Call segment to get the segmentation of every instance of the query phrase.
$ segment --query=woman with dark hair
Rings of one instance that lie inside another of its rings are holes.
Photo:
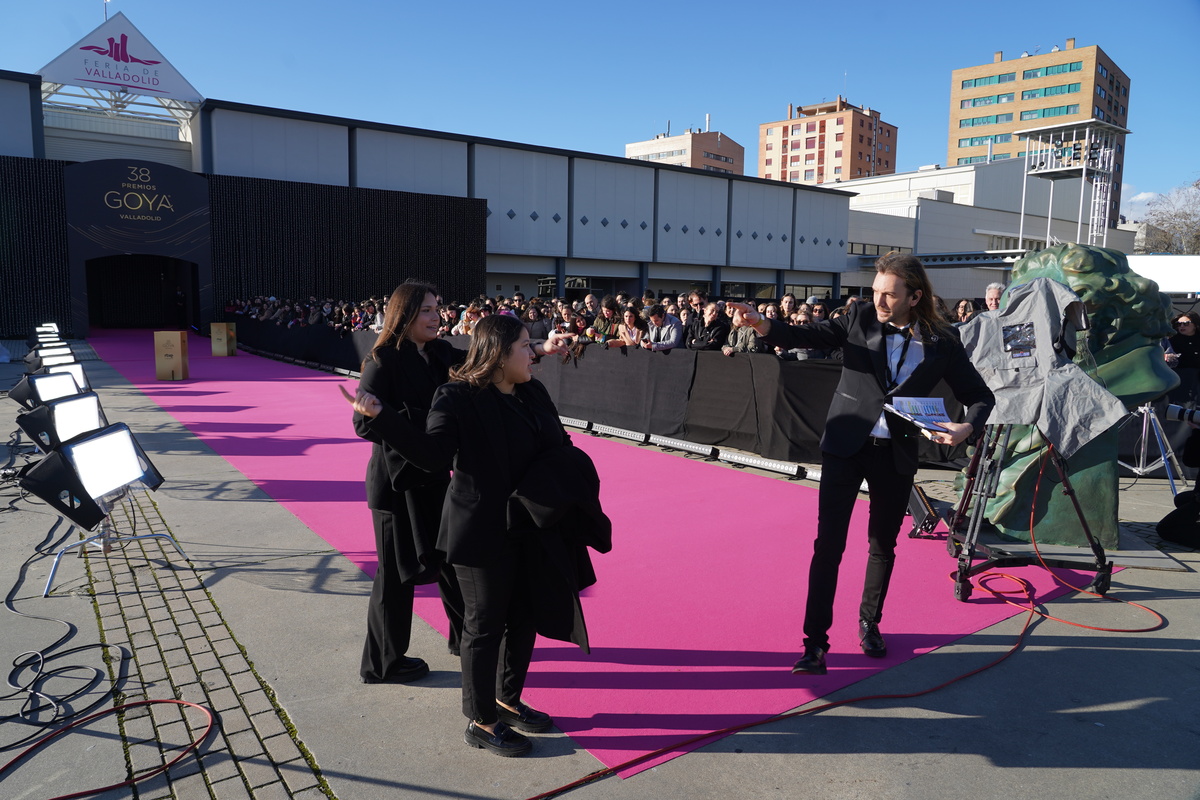
[[[618,329],[621,323],[621,317],[620,308],[615,298],[607,294],[600,303],[600,310],[585,333],[596,342],[603,343],[611,339],[617,338],[619,334]]]
[[[1177,332],[1175,336],[1170,337],[1169,343],[1176,356],[1172,365],[1180,378],[1180,386],[1168,394],[1173,403],[1194,406],[1200,398],[1200,339],[1197,322],[1200,318],[1196,313],[1188,312],[1179,315],[1172,323]]]
[[[526,310],[525,315],[524,324],[529,334],[531,339],[544,339],[548,338],[551,332],[551,328],[550,321],[544,317],[539,307],[535,304],[531,303]]]
[[[622,320],[617,329],[617,337],[609,340],[605,344],[609,347],[639,347],[643,339],[647,336],[649,327],[647,322],[634,306],[630,305],[625,308],[622,314]]]
[[[413,463],[437,474],[454,467],[436,544],[453,566],[465,602],[462,642],[463,711],[470,721],[464,735],[466,744],[506,756],[522,755],[532,748],[528,739],[515,731],[544,732],[553,725],[550,717],[520,701],[537,633],[572,640],[587,649],[577,591],[595,580],[589,566],[575,573],[582,551],[580,508],[593,509],[591,538],[603,552],[611,545],[611,526],[605,533],[598,501],[599,481],[587,456],[572,446],[548,392],[530,373],[534,356],[528,333],[518,319],[497,314],[478,323],[465,362],[451,370],[452,381],[436,391],[424,430],[362,385],[351,401],[364,426]],[[558,528],[538,522],[525,525],[513,500],[535,495],[538,508],[553,507],[571,526]],[[571,564],[571,574],[550,570],[549,564]],[[562,578],[567,578],[569,595],[561,594]],[[561,588],[550,603],[548,593],[555,585]],[[563,559],[548,556],[557,546]]]
[[[954,323],[963,323],[968,321],[978,312],[978,308],[973,300],[965,298],[956,303],[953,319]]]
[[[414,585],[437,581],[450,624],[450,652],[458,654],[462,625],[462,599],[452,569],[444,569],[436,541],[444,498],[450,479],[446,469],[429,472],[413,464],[388,444],[359,413],[353,418],[357,435],[374,443],[366,477],[367,499],[374,525],[378,562],[368,609],[368,630],[359,673],[364,683],[400,683],[418,679],[429,672],[425,660],[405,655],[410,641]],[[387,304],[382,329],[362,367],[360,391],[373,395],[417,426],[423,426],[436,389],[448,381],[450,370],[463,362],[468,353],[437,337],[440,321],[436,289],[428,284],[407,282],[397,287]],[[544,350],[555,353],[555,344],[547,341]]]

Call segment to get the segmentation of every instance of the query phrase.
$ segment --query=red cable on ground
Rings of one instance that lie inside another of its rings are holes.
[[[198,709],[206,714],[208,722],[203,733],[196,738],[173,759],[164,765],[141,773],[125,781],[104,787],[86,790],[52,798],[49,800],[69,800],[98,794],[116,789],[125,788],[164,772],[195,750],[207,737],[214,725],[214,719],[212,711],[206,707],[191,702],[172,699],[160,699],[134,702],[102,711],[75,721],[37,740],[0,769],[1,776],[29,755],[59,736],[83,724],[107,715],[136,707],[155,704],[173,704]]]
[[[678,749],[759,726],[838,707],[873,700],[911,699],[933,693],[998,665],[1018,650],[1035,615],[1065,624],[1097,631],[1129,633],[1156,631],[1166,620],[1158,613],[1139,603],[1109,597],[1074,586],[1056,575],[1045,562],[1038,548],[1034,534],[1034,526],[1038,492],[1052,446],[1043,457],[1035,486],[1030,518],[1030,538],[1039,562],[1055,581],[1067,588],[1099,598],[1122,603],[1142,609],[1157,619],[1156,624],[1150,627],[1125,629],[1091,626],[1062,619],[1038,610],[1032,585],[1025,579],[1004,573],[992,572],[979,576],[978,586],[1004,602],[1027,612],[1026,619],[1012,646],[1001,656],[985,665],[955,677],[936,686],[910,693],[869,695],[830,702],[704,733],[641,755],[617,765],[593,772],[571,783],[529,798],[527,800],[547,800]],[[987,582],[993,579],[1004,579],[1021,586],[1021,591],[1005,591],[988,587]],[[1015,603],[1005,595],[1024,594],[1027,604]]]

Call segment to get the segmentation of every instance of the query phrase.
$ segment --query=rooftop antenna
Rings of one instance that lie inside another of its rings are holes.
[[[103,0],[104,16],[105,21],[108,21],[108,4],[109,0]]]

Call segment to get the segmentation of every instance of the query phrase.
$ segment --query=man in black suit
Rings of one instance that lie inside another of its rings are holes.
[[[935,442],[954,446],[981,432],[995,399],[971,363],[953,331],[934,308],[932,288],[919,258],[893,252],[877,259],[872,304],[855,303],[838,319],[793,327],[765,318],[748,305],[735,303],[734,326],[751,326],[770,344],[785,348],[842,349],[844,369],[829,411],[821,443],[822,457],[817,532],[810,572],[804,627],[804,653],[792,670],[798,674],[825,674],[839,564],[845,549],[851,515],[860,485],[865,479],[870,493],[869,554],[859,618],[859,641],[866,655],[883,658],[888,650],[878,627],[894,564],[894,550],[917,468],[917,428],[882,409],[892,396],[928,396],[943,379],[966,409],[964,422],[944,424],[945,431],[930,435]]]

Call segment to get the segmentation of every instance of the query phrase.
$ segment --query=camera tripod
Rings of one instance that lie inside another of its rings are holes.
[[[989,425],[968,466],[966,487],[949,521],[948,552],[958,560],[954,592],[956,600],[965,601],[969,599],[973,588],[970,578],[995,567],[1025,566],[1038,564],[1069,569],[1092,569],[1096,574],[1087,590],[1103,596],[1108,591],[1111,581],[1112,565],[1099,542],[1094,538],[1068,476],[1066,461],[1048,444],[1050,458],[1061,480],[1062,492],[1070,498],[1094,557],[1094,566],[1090,567],[1074,560],[1007,551],[1001,545],[980,543],[979,536],[984,521],[987,501],[995,496],[1001,475],[1003,455],[1008,452],[1011,436],[1011,425]],[[975,564],[976,551],[983,553],[984,561]]]
[[[1118,461],[1118,464],[1140,477],[1150,474],[1161,467],[1165,471],[1173,496],[1179,493],[1175,479],[1177,475],[1185,490],[1187,484],[1175,454],[1167,438],[1160,420],[1151,402],[1146,402],[1135,410],[1119,424],[1122,427],[1135,417],[1141,417],[1141,435],[1136,465]],[[1160,457],[1149,463],[1150,436],[1151,432],[1158,446]]]

